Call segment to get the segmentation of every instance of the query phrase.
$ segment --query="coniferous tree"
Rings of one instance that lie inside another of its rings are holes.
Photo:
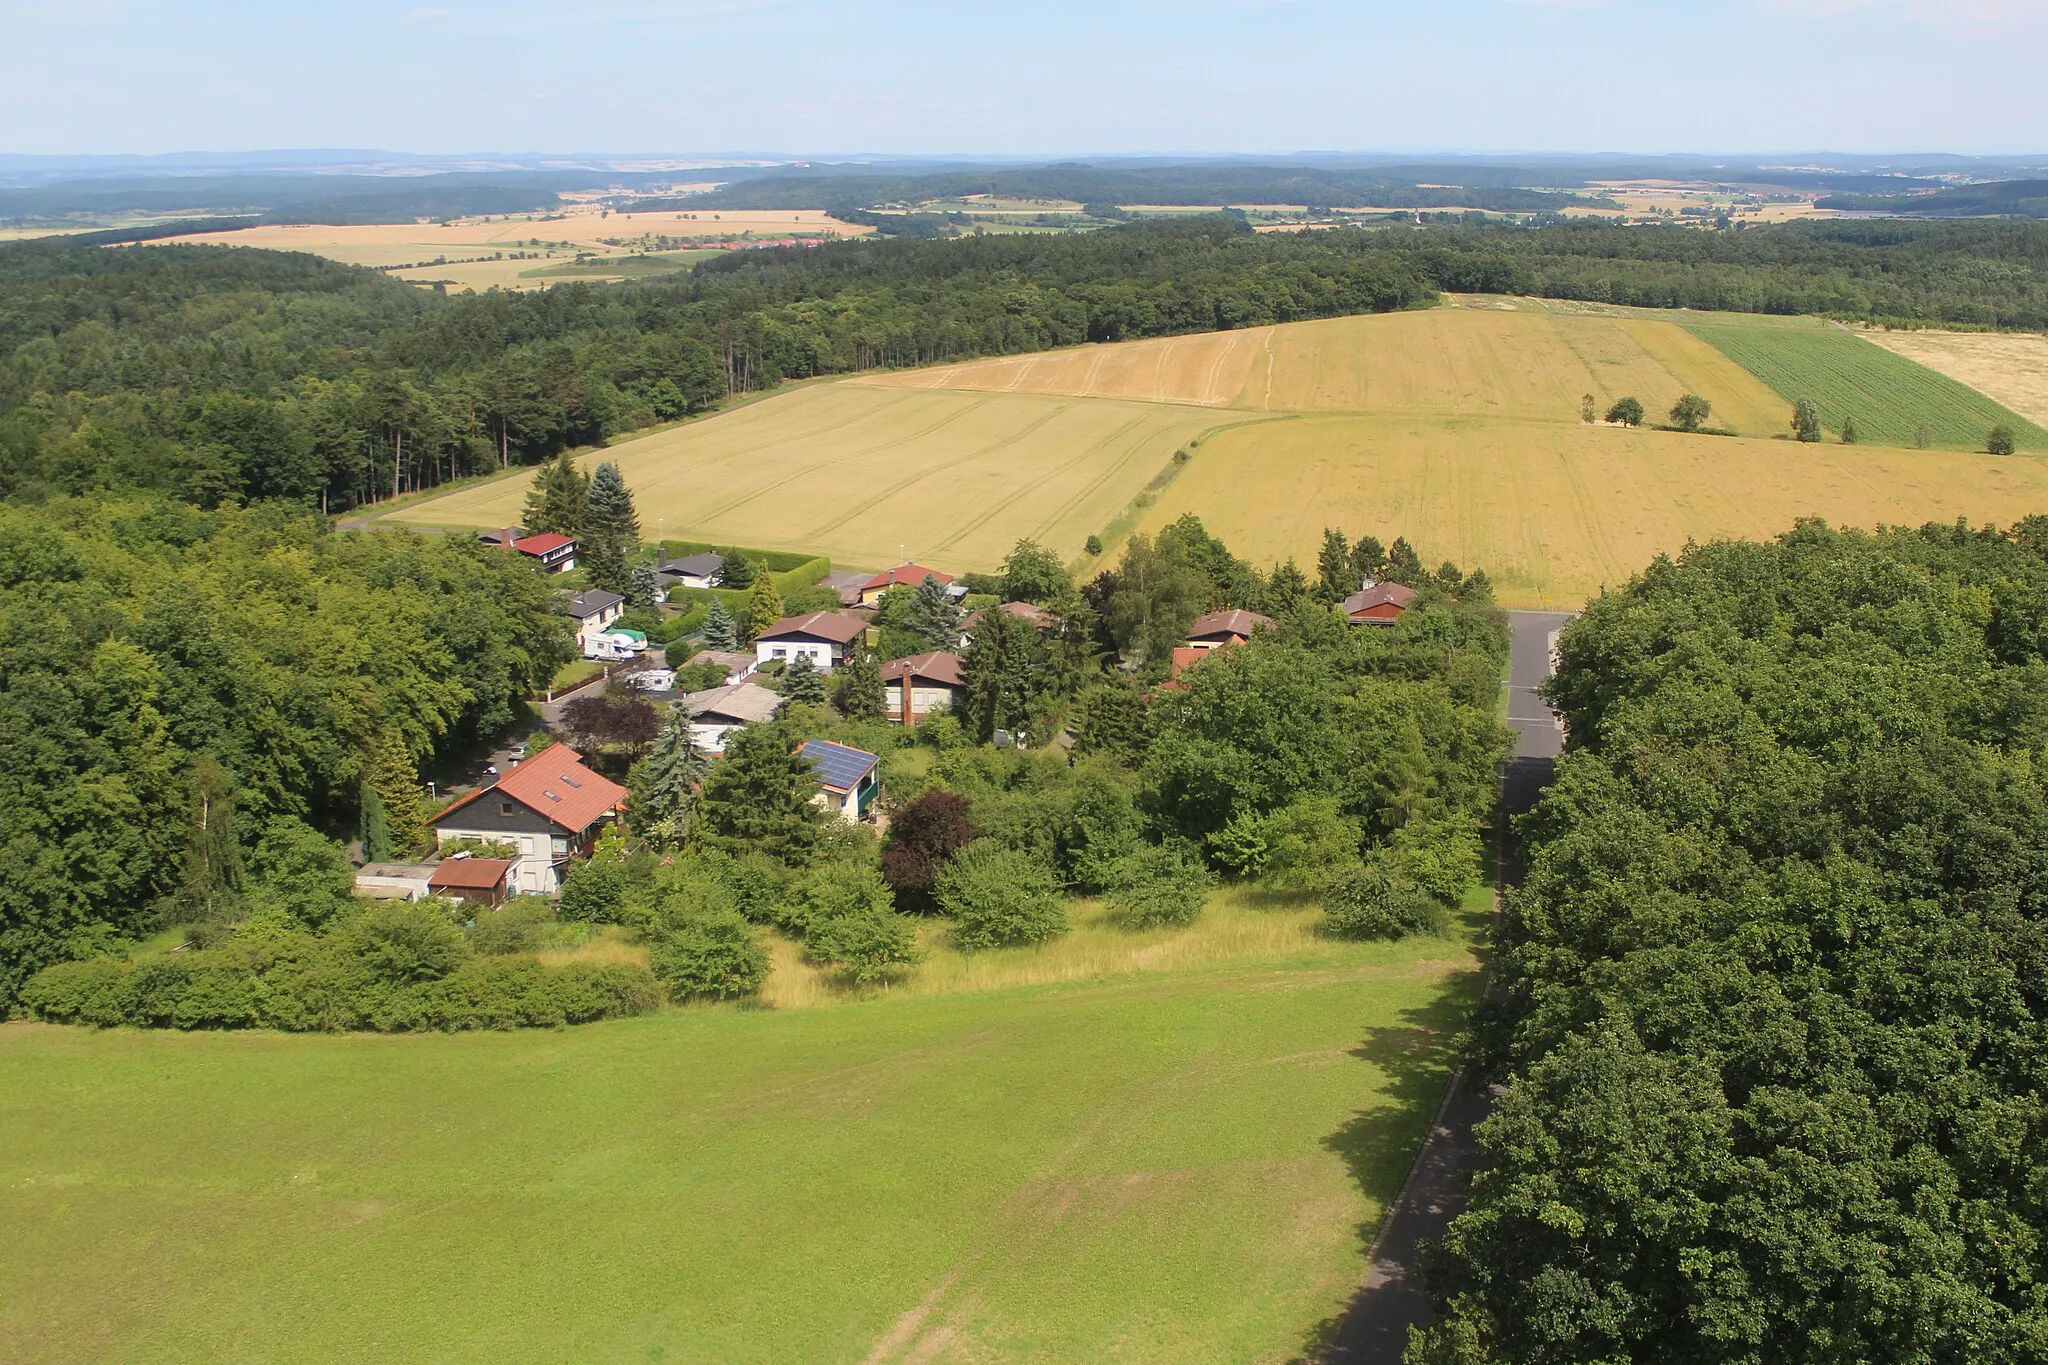
[[[839,671],[835,702],[842,714],[853,720],[870,721],[882,719],[886,713],[886,701],[879,659],[871,650],[860,648]]]
[[[777,713],[783,708],[800,705],[823,705],[827,699],[825,682],[809,654],[798,654],[790,663],[781,680],[782,701]]]
[[[599,465],[589,481],[584,501],[581,558],[594,586],[623,594],[630,585],[629,558],[639,545],[639,527],[631,493],[616,465],[608,461]]]
[[[1340,603],[1357,588],[1357,580],[1350,563],[1350,548],[1343,533],[1335,528],[1326,528],[1318,560],[1319,580],[1316,593],[1320,601],[1333,605]]]
[[[234,787],[231,776],[214,755],[202,752],[194,762],[188,781],[188,825],[179,896],[180,908],[192,918],[203,921],[220,918],[236,901],[241,883],[240,851],[234,828],[235,814]]]
[[[653,566],[644,563],[633,566],[624,595],[628,606],[635,609],[654,609],[657,605],[658,582]]]
[[[572,537],[583,535],[589,479],[577,469],[572,456],[566,450],[537,471],[521,513],[527,534],[556,533]]]
[[[1845,417],[1840,436],[1841,444],[1856,444],[1860,442],[1860,432],[1853,416]]]
[[[817,767],[800,753],[796,734],[785,724],[777,722],[741,728],[727,742],[723,759],[710,769],[697,808],[697,836],[708,844],[739,854],[760,851],[793,866],[803,864],[816,840],[823,813],[811,802],[819,789]]]
[[[394,731],[385,728],[372,742],[365,766],[364,781],[379,798],[394,854],[409,855],[418,850],[426,838],[426,811],[419,777],[412,756]]]
[[[916,586],[909,608],[907,627],[929,650],[950,650],[958,647],[960,612],[944,586],[934,576],[928,575]],[[984,624],[998,612],[984,613]]]
[[[1427,575],[1418,554],[1403,537],[1398,537],[1389,549],[1385,577],[1389,580],[1419,589]]]
[[[720,566],[717,572],[717,585],[726,589],[743,590],[753,586],[756,572],[754,564],[748,560],[737,550],[722,551]]]
[[[1291,556],[1285,563],[1275,569],[1269,581],[1267,593],[1269,610],[1275,614],[1283,614],[1311,595],[1308,581]]]
[[[784,608],[781,596],[771,573],[762,568],[758,568],[749,594],[748,605],[747,638],[753,640],[784,616]]]
[[[1359,539],[1352,547],[1351,560],[1353,571],[1360,580],[1371,578],[1377,581],[1383,574],[1386,567],[1386,552],[1380,541],[1375,536],[1367,535]]]
[[[740,644],[738,628],[722,599],[714,598],[708,610],[702,630],[704,644],[707,649],[726,652],[737,650]]]
[[[985,613],[961,662],[963,687],[953,712],[970,736],[978,743],[990,742],[997,730],[1021,730],[1029,721],[1031,700],[1037,691],[1043,664],[1043,647],[1033,626],[1010,613],[993,610]]]
[[[381,862],[391,860],[393,851],[390,824],[381,799],[375,788],[364,782],[360,788],[359,805],[359,835],[363,860],[367,862]]]
[[[688,713],[680,704],[669,705],[662,728],[646,756],[633,769],[629,778],[631,794],[631,817],[643,840],[659,850],[678,849],[687,837],[698,786],[709,764],[696,745]]]

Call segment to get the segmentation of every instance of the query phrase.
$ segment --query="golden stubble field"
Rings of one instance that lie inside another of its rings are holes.
[[[180,238],[184,241],[306,252],[349,264],[381,268],[446,258],[449,264],[393,272],[398,279],[451,281],[458,287],[540,288],[557,281],[531,272],[572,262],[580,251],[605,258],[632,255],[640,238],[754,237],[769,238],[798,234],[838,237],[869,234],[872,228],[842,222],[816,210],[629,213],[604,214],[596,208],[571,207],[560,214],[461,219],[445,224],[261,226]],[[546,253],[531,259],[494,261],[467,259],[502,252]],[[623,247],[606,246],[607,238],[627,242]],[[535,239],[549,246],[529,246]]]
[[[1959,333],[1932,331],[1896,332],[1869,330],[1862,334],[1885,348],[1976,389],[2040,425],[2048,428],[2048,338],[2036,333]]]
[[[1233,415],[1195,406],[1024,394],[908,389],[842,382],[813,385],[712,418],[636,439],[582,459],[586,470],[602,459],[615,461],[634,491],[643,532],[769,549],[801,550],[829,555],[838,563],[876,567],[909,557],[956,572],[995,569],[1017,538],[1030,535],[1070,555],[1117,516],[1188,440],[1233,420]],[[393,522],[482,530],[516,522],[532,475],[522,471],[390,513]]]
[[[1149,532],[1190,511],[1253,562],[1312,561],[1324,527],[1411,541],[1428,559],[1487,569],[1507,606],[1573,605],[1695,538],[1773,536],[1806,515],[1857,526],[1937,520],[2007,521],[2048,507],[2048,462],[1783,440],[1788,401],[1679,322],[1636,311],[1472,296],[1434,309],[1067,350],[821,383],[613,448],[651,534],[826,553],[839,562],[872,567],[907,554],[955,571],[993,568],[1016,538],[1029,535],[1076,559],[1086,538],[1125,523]],[[516,520],[531,475],[525,471],[391,513],[408,524],[480,529]],[[1701,393],[1733,438],[1584,425],[1579,402],[1637,396],[1656,421],[1683,392]],[[2027,372],[1980,347],[1978,384]],[[1147,491],[1177,449],[1193,446],[1193,459],[1163,490]]]

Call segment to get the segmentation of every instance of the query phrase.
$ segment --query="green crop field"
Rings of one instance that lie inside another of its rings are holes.
[[[1991,428],[2002,423],[2015,431],[2021,449],[2048,453],[2048,432],[1982,393],[1848,331],[1818,323],[1802,326],[1746,326],[1727,321],[1689,324],[1688,329],[1764,381],[1790,404],[1803,396],[1819,405],[1828,431],[1839,433],[1846,418],[1854,417],[1862,442],[1913,447],[1920,427],[1927,427],[1931,445],[1980,451]]]
[[[399,1038],[107,1032],[24,1024],[0,1025],[0,1352],[8,1362],[119,1360],[761,1361],[1234,1361],[1290,1359],[1349,1296],[1383,1204],[1399,1186],[1436,1103],[1477,974],[1463,945],[1429,938],[1390,945],[1330,945],[1303,930],[1304,912],[1218,905],[1195,929],[1135,935],[1093,924],[1052,948],[928,963],[932,992],[783,1008],[696,1008],[554,1032]]]

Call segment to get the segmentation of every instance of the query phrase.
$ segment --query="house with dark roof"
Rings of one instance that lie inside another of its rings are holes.
[[[949,710],[964,688],[960,656],[951,652],[936,651],[891,661],[882,670],[887,718],[895,723],[914,726],[925,716]]]
[[[747,725],[763,723],[773,718],[781,702],[780,695],[746,680],[737,683],[689,694],[680,699],[690,718],[693,738],[700,749],[710,754],[723,754],[729,735]]]
[[[942,586],[953,585],[953,577],[946,573],[910,562],[872,575],[860,585],[858,599],[860,605],[870,605],[892,588],[901,586],[915,588],[927,578],[933,578]]]
[[[724,558],[716,553],[706,552],[673,559],[662,556],[655,566],[656,577],[667,586],[686,588],[709,588],[715,586]]]
[[[1370,584],[1344,601],[1342,608],[1350,625],[1392,626],[1419,597],[1416,591],[1399,583],[1381,582]]]
[[[456,853],[435,866],[429,878],[431,894],[486,908],[500,906],[507,898],[514,860],[477,858],[464,853]]]
[[[757,666],[776,660],[788,662],[800,656],[808,656],[820,672],[828,673],[845,661],[852,646],[864,636],[867,624],[855,618],[835,613],[818,612],[783,618],[764,630],[755,640]]]
[[[1240,609],[1228,609],[1201,616],[1190,625],[1186,643],[1189,648],[1204,650],[1245,643],[1259,630],[1272,628],[1275,624],[1273,619],[1260,614]]]
[[[831,591],[836,595],[841,606],[852,607],[861,605],[861,591],[872,575],[854,570],[830,570],[817,585]]]
[[[624,598],[619,594],[600,589],[590,589],[569,595],[565,602],[564,612],[577,621],[577,642],[584,657],[591,657],[596,647],[597,639],[624,611]]]
[[[586,767],[575,749],[556,743],[514,766],[498,778],[454,803],[433,819],[434,829],[442,842],[465,839],[515,845],[519,852],[507,881],[508,894],[554,895],[559,889],[561,874],[569,860],[586,852],[604,823],[624,810],[628,791]]]
[[[800,754],[814,763],[818,772],[820,791],[812,800],[830,815],[853,824],[865,819],[879,791],[879,757],[872,753],[818,738],[800,746]]]
[[[525,528],[515,525],[496,530],[478,533],[477,539],[480,543],[494,547],[505,548],[509,543],[525,536]]]

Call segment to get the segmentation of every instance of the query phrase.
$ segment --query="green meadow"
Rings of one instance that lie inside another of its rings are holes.
[[[1839,327],[1806,318],[1793,323],[1746,325],[1737,314],[1725,319],[1689,320],[1686,329],[1723,352],[1785,398],[1788,409],[1801,396],[1815,400],[1829,433],[1839,434],[1846,419],[1853,416],[1863,443],[1908,447],[1916,445],[1923,425],[1933,446],[1981,451],[1991,427],[2002,424],[2015,431],[2020,449],[2039,453],[2048,450],[2048,432],[1982,393]]]
[[[1032,953],[983,954],[950,993],[892,992],[801,1007],[696,1008],[548,1033],[394,1037],[104,1032],[17,1023],[0,1030],[0,1360],[27,1361],[309,1359],[721,1361],[1289,1360],[1347,1301],[1384,1204],[1399,1187],[1440,1094],[1477,971],[1463,943],[1333,944],[1282,927],[1261,937],[1244,927],[1257,908],[1225,907],[1186,934],[1223,945],[1184,952],[1151,935],[1086,979],[1033,982]]]

